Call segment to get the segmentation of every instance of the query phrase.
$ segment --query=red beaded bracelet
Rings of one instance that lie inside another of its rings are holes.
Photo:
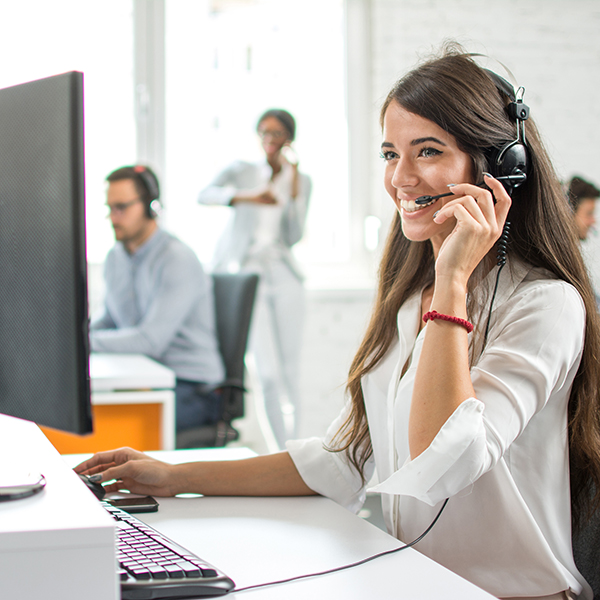
[[[466,320],[461,318],[443,314],[439,313],[436,310],[427,312],[423,316],[423,320],[425,323],[430,320],[440,319],[457,324],[462,326],[466,329],[468,333],[472,332],[474,328],[473,324]]]

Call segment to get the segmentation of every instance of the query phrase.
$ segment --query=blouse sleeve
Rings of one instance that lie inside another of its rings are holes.
[[[548,280],[535,283],[499,308],[485,349],[478,363],[470,371],[477,398],[468,398],[455,410],[426,450],[413,460],[407,459],[399,469],[372,490],[380,492],[412,496],[431,505],[460,492],[494,467],[537,414],[551,401],[565,404],[561,413],[566,424],[566,408],[573,379],[577,371],[583,347],[585,326],[585,310],[580,296],[573,287],[563,282]]]
[[[240,187],[238,179],[241,163],[234,163],[223,170],[212,180],[210,184],[199,193],[198,200],[199,204],[229,206],[236,193]]]
[[[358,512],[365,500],[366,494],[366,487],[357,471],[348,461],[344,452],[333,452],[327,449],[333,437],[347,417],[350,406],[348,403],[343,411],[329,427],[325,439],[315,438],[287,441],[286,447],[302,478],[309,488],[319,494],[329,498],[353,512]],[[369,480],[374,474],[374,462],[371,456],[365,467],[365,481]]]

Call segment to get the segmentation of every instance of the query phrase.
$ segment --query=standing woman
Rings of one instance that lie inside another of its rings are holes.
[[[289,112],[279,109],[270,109],[258,119],[257,130],[266,159],[258,163],[236,161],[217,176],[199,195],[198,201],[203,204],[230,206],[232,211],[231,219],[217,247],[214,259],[216,272],[254,272],[260,275],[259,289],[254,311],[250,344],[255,356],[269,420],[279,447],[283,447],[286,440],[296,436],[300,416],[299,369],[304,318],[304,299],[303,276],[290,248],[302,238],[311,186],[309,177],[299,172],[297,159],[289,146],[295,137],[295,120]],[[286,404],[293,407],[293,428],[287,429],[281,408]]]
[[[501,599],[591,600],[591,590],[575,566],[571,544],[571,528],[585,522],[591,507],[598,507],[600,490],[600,327],[592,291],[578,246],[573,220],[559,182],[535,126],[509,84],[479,66],[459,48],[449,46],[443,54],[417,67],[393,87],[382,108],[384,184],[398,211],[390,231],[380,269],[379,288],[371,321],[349,371],[349,402],[323,439],[288,441],[287,452],[224,463],[163,464],[128,448],[100,454],[78,467],[78,472],[101,473],[100,480],[121,480],[107,488],[112,491],[122,487],[141,494],[173,495],[184,491],[216,495],[281,495],[322,494],[357,512],[376,467],[387,531],[408,544],[436,523],[415,546],[419,551]],[[507,236],[502,233],[508,216],[511,225]],[[509,155],[516,159],[512,165],[501,159]]]

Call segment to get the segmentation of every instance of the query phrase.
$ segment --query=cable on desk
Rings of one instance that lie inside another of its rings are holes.
[[[241,588],[235,588],[230,592],[234,593],[263,587],[291,582],[303,579],[325,575],[352,568],[364,564],[380,557],[399,552],[415,545],[426,536],[437,522],[447,504],[449,499],[447,498],[431,523],[423,533],[414,540],[400,547],[396,548],[376,554],[356,562],[327,570],[308,574],[300,575],[281,580],[248,586]]]

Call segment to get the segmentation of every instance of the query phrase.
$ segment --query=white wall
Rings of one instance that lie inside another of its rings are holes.
[[[377,123],[377,111],[393,82],[434,49],[438,48],[444,39],[452,38],[462,43],[468,51],[485,54],[507,66],[514,75],[518,84],[526,88],[525,99],[541,132],[559,175],[564,180],[576,173],[599,184],[600,178],[596,141],[600,133],[600,104],[597,97],[600,85],[600,3],[594,0],[502,0],[495,2],[480,0],[373,0],[369,2],[371,14],[371,28],[372,78],[370,82],[372,101],[373,143],[375,149],[380,141]],[[381,185],[382,164],[374,157],[372,165],[372,205],[383,220],[389,219],[393,211]],[[600,288],[600,236],[593,236],[586,244],[586,252],[598,288]],[[492,60],[487,66],[505,76],[501,66]]]
[[[366,327],[374,296],[370,290],[309,290],[307,300],[307,315],[304,336],[300,389],[302,400],[302,409],[299,432],[301,437],[323,435],[331,421],[335,418],[343,406],[345,385],[349,367]]]
[[[470,51],[485,54],[505,64],[526,89],[525,97],[561,177],[566,179],[576,172],[600,184],[600,167],[596,150],[596,140],[600,135],[600,103],[597,99],[600,75],[600,2],[593,0],[504,0],[493,3],[483,0],[347,0],[347,9],[361,14],[356,21],[362,29],[354,33],[369,55],[370,73],[361,83],[370,90],[369,99],[363,105],[363,118],[370,121],[371,139],[366,141],[371,162],[365,175],[370,184],[371,194],[362,200],[371,206],[364,213],[376,214],[387,224],[394,213],[382,184],[382,163],[377,157],[381,140],[378,119],[379,108],[389,89],[396,80],[447,38],[457,39]],[[350,362],[366,323],[371,305],[371,297],[367,292],[340,291],[333,293],[310,293],[309,312],[304,344],[302,393],[305,406],[301,435],[320,434],[343,402],[343,384]],[[596,279],[600,283],[600,237],[592,237],[585,246]],[[491,60],[488,66],[505,77],[501,66]],[[383,226],[381,240],[382,244],[387,225]]]

